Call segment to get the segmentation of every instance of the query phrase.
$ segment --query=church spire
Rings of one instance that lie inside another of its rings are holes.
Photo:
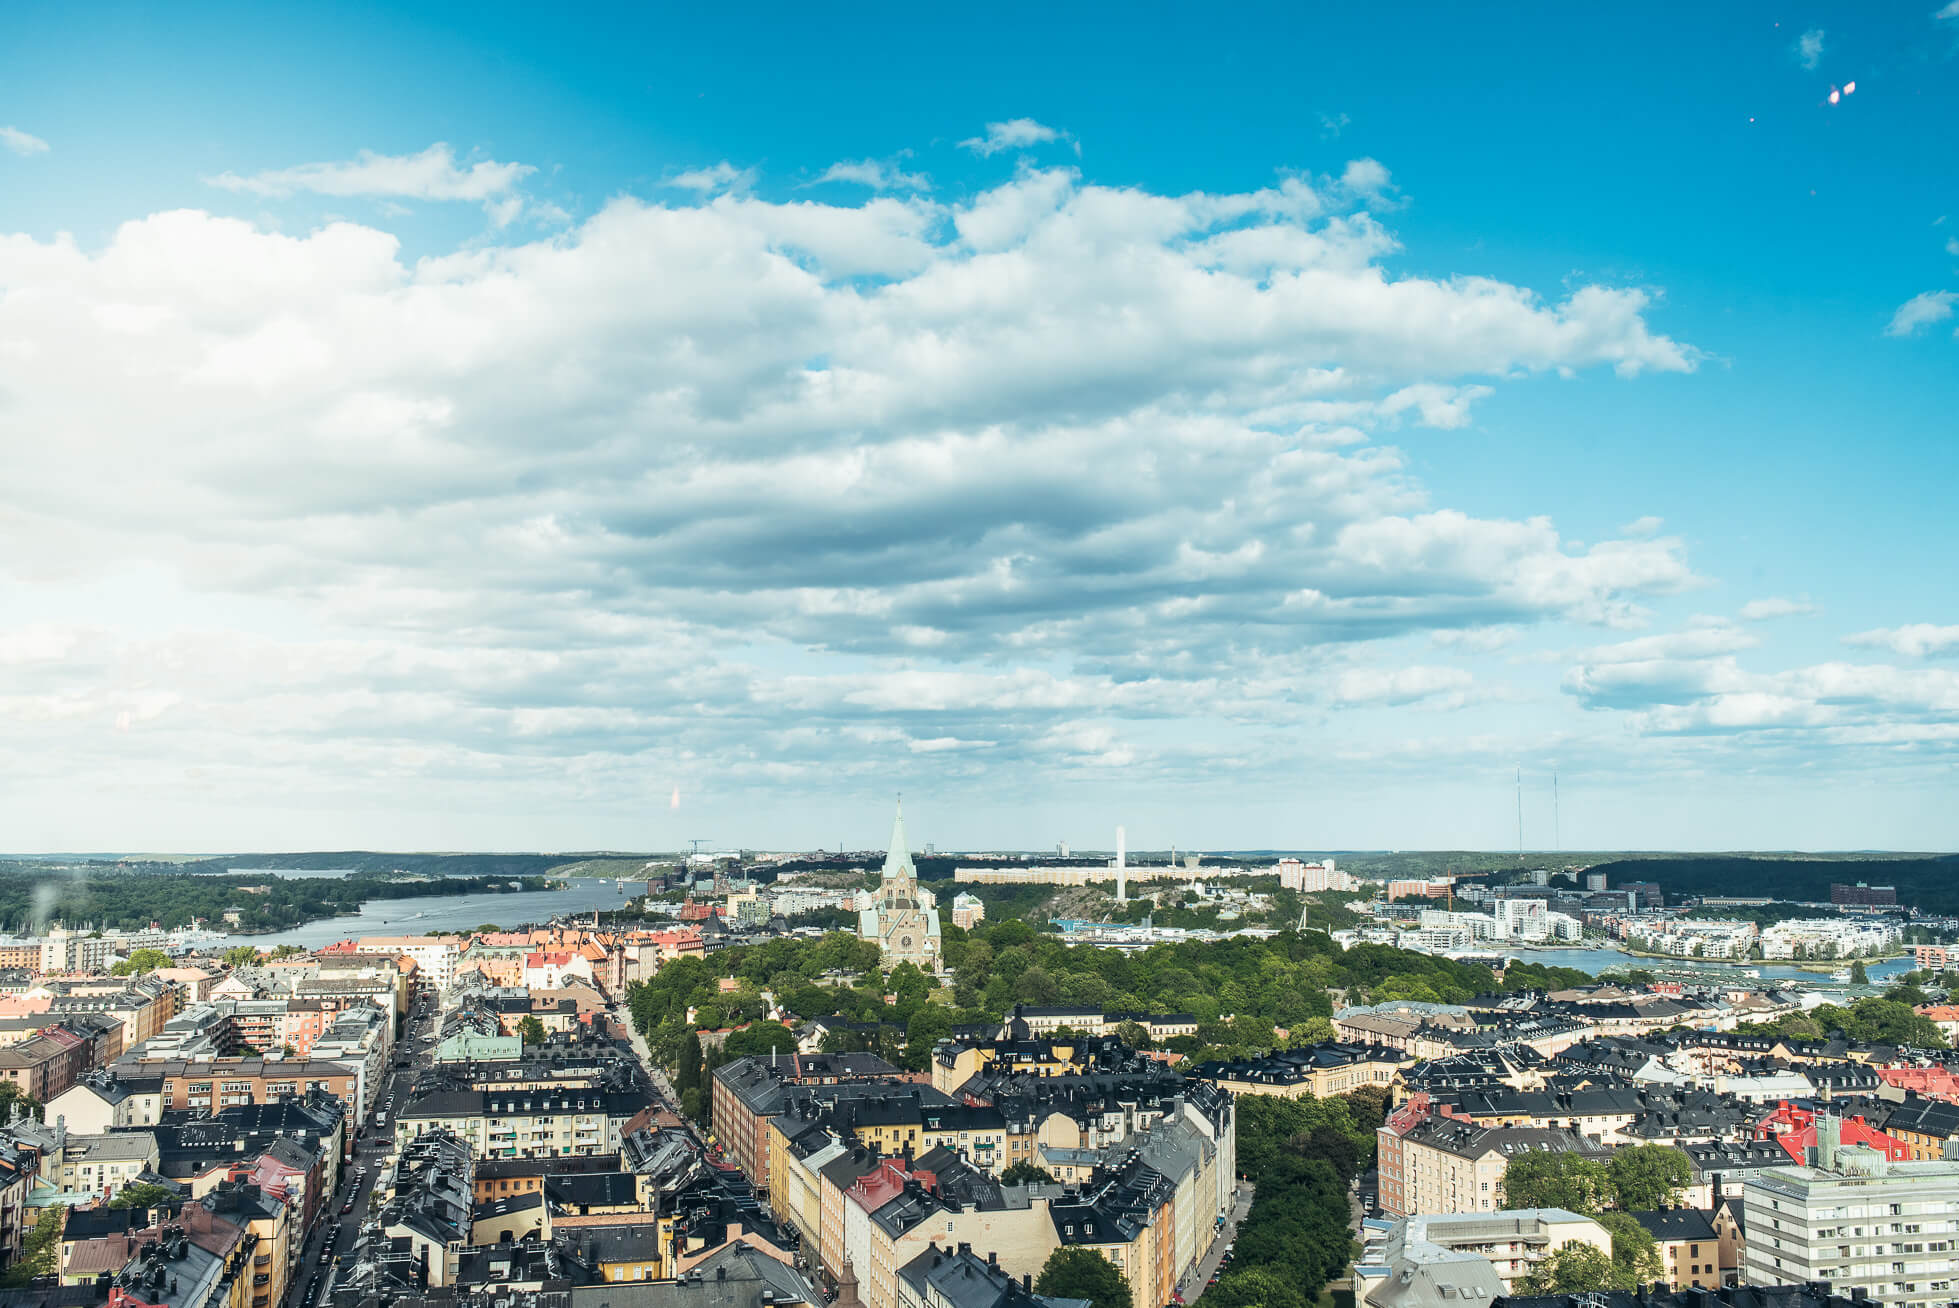
[[[904,828],[901,799],[899,800],[887,854],[883,869],[883,878],[888,881],[896,877],[916,877],[915,869],[909,850]]]

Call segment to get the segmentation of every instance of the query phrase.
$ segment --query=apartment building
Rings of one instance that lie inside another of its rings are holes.
[[[1188,1074],[1236,1094],[1261,1094],[1291,1099],[1305,1097],[1321,1098],[1340,1095],[1365,1086],[1390,1085],[1401,1070],[1416,1061],[1404,1052],[1381,1046],[1328,1043],[1280,1051],[1255,1059],[1199,1064]]]
[[[1370,1239],[1355,1264],[1353,1283],[1355,1304],[1367,1302],[1372,1291],[1398,1276],[1410,1264],[1432,1264],[1449,1255],[1471,1255],[1488,1263],[1502,1282],[1504,1294],[1516,1293],[1517,1284],[1552,1253],[1572,1243],[1587,1245],[1610,1257],[1611,1235],[1595,1219],[1557,1208],[1410,1215],[1393,1222],[1375,1238]]]
[[[44,1160],[42,1175],[60,1189],[74,1193],[90,1193],[102,1199],[111,1198],[145,1171],[154,1171],[159,1158],[156,1138],[148,1132],[120,1131],[97,1135],[63,1134],[62,1149]]]
[[[0,1078],[11,1082],[24,1093],[43,1103],[67,1090],[91,1067],[92,1044],[57,1025],[48,1025],[26,1038],[0,1048]]]
[[[1390,1218],[1425,1213],[1491,1212],[1504,1208],[1503,1178],[1511,1158],[1528,1151],[1567,1151],[1603,1161],[1611,1153],[1596,1140],[1564,1128],[1486,1127],[1432,1113],[1428,1094],[1417,1094],[1392,1114],[1377,1133],[1381,1211]]]
[[[442,1130],[465,1142],[479,1159],[615,1154],[620,1152],[623,1126],[646,1107],[644,1097],[595,1089],[558,1088],[552,1089],[449,1089],[422,1095],[400,1111],[393,1124],[398,1149],[425,1131]]]
[[[722,1147],[761,1192],[769,1190],[768,1122],[785,1109],[792,1087],[875,1086],[865,1094],[886,1094],[890,1079],[902,1077],[901,1069],[871,1054],[798,1054],[735,1060],[715,1070],[711,1079],[710,1102],[711,1120]],[[951,1104],[950,1098],[938,1094],[937,1102]],[[822,1098],[833,1099],[837,1095],[827,1092]]]
[[[1893,1162],[1875,1149],[1834,1144],[1833,1119],[1825,1119],[1815,1165],[1769,1168],[1747,1181],[1743,1196],[1748,1225],[1743,1279],[1750,1285],[1786,1285],[1828,1281],[1840,1294],[1863,1294],[1892,1308],[1943,1305],[1952,1302],[1959,1231],[1959,1162]]]
[[[232,1057],[189,1060],[169,1058],[124,1058],[110,1069],[119,1080],[162,1079],[163,1108],[214,1111],[231,1105],[272,1103],[286,1097],[300,1097],[310,1090],[321,1090],[340,1100],[347,1112],[357,1117],[360,1112],[359,1073],[343,1064],[304,1059],[278,1060]]]

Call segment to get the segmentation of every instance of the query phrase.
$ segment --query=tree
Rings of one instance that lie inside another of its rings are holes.
[[[1609,1211],[1598,1215],[1597,1219],[1611,1235],[1612,1249],[1613,1281],[1616,1288],[1632,1290],[1665,1278],[1665,1270],[1655,1240],[1631,1212]]]
[[[1571,1152],[1534,1151],[1516,1156],[1509,1162],[1503,1181],[1504,1208],[1563,1208],[1583,1214],[1599,1211],[1610,1191],[1610,1180],[1605,1166]]]
[[[950,1014],[945,1007],[928,1003],[914,1011],[907,1024],[904,1066],[910,1070],[921,1071],[925,1069],[933,1049],[939,1041],[950,1036],[952,1025]]]
[[[12,1081],[0,1081],[0,1123],[11,1118],[16,1105],[29,1117],[41,1118],[43,1106],[41,1102],[22,1090]]]
[[[258,962],[259,952],[254,946],[242,945],[226,950],[222,956],[223,960],[228,967],[235,968],[254,965]]]
[[[1669,1145],[1649,1144],[1620,1149],[1614,1153],[1608,1165],[1609,1180],[1617,1207],[1627,1211],[1646,1211],[1675,1206],[1692,1178],[1690,1161],[1680,1149]]]
[[[24,1239],[22,1256],[0,1274],[0,1286],[25,1287],[36,1277],[55,1274],[59,1254],[64,1208],[57,1206],[43,1209],[34,1226]]]
[[[793,1033],[779,1023],[770,1021],[758,1021],[729,1035],[722,1047],[727,1060],[743,1057],[760,1057],[795,1053],[797,1045]]]
[[[1312,1308],[1314,1300],[1307,1298],[1299,1287],[1280,1270],[1268,1267],[1231,1268],[1216,1284],[1203,1292],[1202,1301],[1206,1308]]]
[[[1864,963],[1860,960],[1852,963],[1850,974],[1850,983],[1858,985],[1868,984],[1868,976]]]
[[[169,955],[159,950],[146,948],[135,950],[124,960],[113,965],[109,971],[116,976],[140,975],[171,966],[173,961]]]
[[[542,1046],[546,1041],[546,1031],[540,1019],[534,1015],[527,1015],[517,1023],[517,1032],[525,1046]]]
[[[1131,1290],[1121,1271],[1098,1251],[1080,1246],[1065,1246],[1054,1251],[1046,1262],[1033,1288],[1043,1296],[1089,1300],[1092,1308],[1133,1308]]]
[[[1055,1177],[1045,1169],[1028,1160],[1016,1160],[1002,1172],[999,1179],[1002,1185],[1019,1185],[1035,1183],[1055,1183]]]
[[[1593,1245],[1572,1240],[1543,1259],[1523,1277],[1518,1287],[1524,1295],[1544,1295],[1598,1292],[1615,1288],[1613,1259]]]
[[[707,1124],[707,1104],[700,1088],[695,1087],[682,1092],[680,1107],[683,1116],[698,1123]]]
[[[275,947],[268,956],[274,960],[297,956],[306,952],[303,946],[291,944],[283,944]]]
[[[111,1209],[150,1208],[177,1197],[177,1192],[170,1187],[146,1182],[132,1182],[124,1187],[106,1206]]]
[[[703,1071],[703,1054],[698,1032],[689,1029],[682,1044],[673,1085],[676,1091],[683,1094],[689,1090],[698,1090],[701,1086]]]

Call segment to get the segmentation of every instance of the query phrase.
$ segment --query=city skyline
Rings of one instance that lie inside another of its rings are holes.
[[[1248,9],[1178,27],[1008,8],[979,32],[945,15],[772,11],[766,40],[730,16],[603,11],[546,32],[534,13],[456,7],[308,15],[215,4],[165,19],[129,4],[82,25],[58,5],[14,13],[0,104],[0,838],[8,850],[610,849],[878,847],[902,789],[919,846],[1038,849],[1100,841],[1122,823],[1134,849],[1500,849],[1530,849],[1948,849],[1958,846],[1959,619],[1949,487],[1959,483],[1959,203],[1938,128],[1959,109],[1959,10],[1738,5],[1669,22],[1416,8],[1419,42],[1390,17]]]

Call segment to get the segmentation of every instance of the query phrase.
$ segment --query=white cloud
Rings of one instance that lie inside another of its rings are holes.
[[[1819,66],[1824,52],[1825,44],[1825,32],[1821,29],[1808,29],[1798,39],[1795,46],[1796,57],[1803,68],[1813,71]]]
[[[1631,537],[1649,537],[1657,535],[1664,528],[1664,518],[1652,515],[1644,515],[1625,524],[1620,529],[1621,534]]]
[[[1922,327],[1946,321],[1954,315],[1954,303],[1959,301],[1959,292],[1938,291],[1920,293],[1899,307],[1886,329],[1886,334],[1895,337],[1910,336]]]
[[[1318,115],[1321,126],[1321,139],[1334,139],[1341,135],[1352,121],[1349,115],[1343,112],[1334,114],[1328,114],[1323,112]]]
[[[1918,623],[1892,628],[1871,630],[1845,637],[1845,643],[1855,646],[1887,648],[1899,654],[1911,657],[1922,657],[1959,651],[1959,625],[1942,626],[1924,623]]]
[[[1023,150],[1036,145],[1069,139],[1066,133],[1040,123],[1031,118],[1022,117],[1000,122],[987,123],[985,136],[966,139],[959,143],[960,147],[986,157],[1008,150]]]
[[[535,170],[531,165],[483,160],[461,167],[448,144],[439,142],[414,155],[391,156],[364,149],[351,161],[312,163],[243,176],[230,172],[206,179],[209,184],[230,190],[268,197],[284,197],[303,192],[339,197],[386,197],[440,201],[485,202],[504,196]]]
[[[47,141],[11,125],[0,125],[0,146],[17,155],[28,156],[48,152],[50,147]]]
[[[723,192],[744,193],[752,189],[759,175],[754,168],[737,168],[726,160],[708,167],[684,171],[670,178],[667,184],[673,187],[705,193]]]
[[[1947,237],[1944,248],[1946,253],[1955,256],[1959,256],[1959,237]]]
[[[670,794],[676,762],[689,797],[788,784],[809,795],[888,783],[894,758],[926,761],[1001,793],[1123,765],[1151,785],[1261,775],[1291,734],[1350,716],[1484,703],[1469,669],[1421,667],[1409,645],[1474,660],[1529,631],[1626,627],[1697,580],[1681,541],[1652,534],[1574,546],[1550,519],[1479,516],[1439,503],[1382,435],[1409,421],[1456,426],[1480,397],[1564,370],[1692,371],[1697,355],[1653,326],[1644,292],[1585,285],[1549,294],[1489,278],[1420,276],[1396,267],[1394,236],[1335,185],[1173,196],[1095,185],[1070,170],[1030,171],[957,202],[876,194],[857,203],[769,202],[738,191],[744,172],[722,164],[693,197],[621,198],[548,240],[503,232],[410,261],[385,227],[340,221],[294,235],[191,210],[132,217],[101,243],[0,235],[0,440],[11,453],[0,525],[0,665],[0,820],[53,848],[108,840],[49,778],[89,774],[142,799],[118,820],[172,822],[221,792],[236,812],[291,816],[294,793],[333,811],[631,813]],[[879,732],[879,748],[837,747],[854,729]]]
[[[1944,20],[1959,19],[1959,0],[1949,0],[1951,1],[1935,12],[1933,16],[1935,20]]]
[[[931,191],[930,178],[922,173],[907,173],[892,162],[869,159],[855,161],[841,161],[833,164],[812,183],[841,182],[865,186],[875,191],[898,190]]]
[[[1341,184],[1351,191],[1371,199],[1382,199],[1392,190],[1391,177],[1388,169],[1374,159],[1362,157],[1348,162],[1341,176]]]
[[[1812,615],[1819,611],[1818,607],[1807,598],[1767,597],[1745,603],[1738,612],[1743,621],[1761,621],[1785,617]]]

